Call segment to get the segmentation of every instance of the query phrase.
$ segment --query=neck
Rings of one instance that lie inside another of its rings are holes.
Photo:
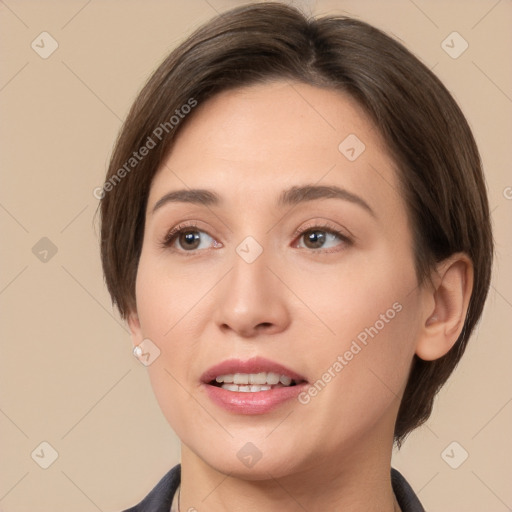
[[[261,465],[257,480],[244,478],[244,475],[229,471],[221,472],[206,463],[184,445],[182,447],[180,503],[181,511],[207,509],[213,512],[254,512],[264,510],[270,512],[295,512],[299,510],[313,510],[354,512],[362,510],[369,512],[401,512],[393,493],[390,474],[392,445],[383,450],[381,439],[363,449],[344,451],[342,457],[338,454],[330,460],[323,457],[316,463],[303,463],[296,472],[291,472],[284,477],[276,478],[272,477],[272,468],[265,469]]]

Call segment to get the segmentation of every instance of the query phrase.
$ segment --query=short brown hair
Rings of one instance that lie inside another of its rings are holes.
[[[455,345],[446,355],[435,361],[423,361],[415,355],[395,426],[395,440],[399,445],[405,436],[429,417],[435,396],[457,364],[465,349],[469,337],[482,312],[490,283],[493,245],[486,188],[477,147],[465,117],[451,95],[435,75],[401,44],[369,24],[343,16],[309,18],[293,7],[277,3],[263,3],[238,7],[216,17],[197,30],[168,56],[149,79],[130,110],[113,151],[101,200],[101,257],[107,287],[123,318],[136,309],[135,282],[143,238],[146,206],[152,179],[170,149],[175,136],[193,114],[182,116],[184,105],[202,103],[220,91],[277,79],[288,79],[348,93],[368,114],[380,131],[397,166],[403,196],[413,228],[415,263],[419,285],[427,279],[436,263],[457,252],[467,253],[474,266],[474,285],[463,329]],[[134,153],[154,139],[156,127],[160,127],[160,140],[142,160],[130,161]]]

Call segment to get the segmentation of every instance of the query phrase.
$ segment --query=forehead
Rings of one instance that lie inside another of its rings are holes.
[[[172,150],[153,179],[148,207],[155,203],[160,195],[173,189],[194,188],[198,187],[215,189],[224,195],[242,197],[274,194],[276,198],[282,189],[307,183],[336,184],[365,196],[370,201],[396,202],[398,186],[394,164],[378,131],[361,107],[349,96],[333,89],[321,88],[301,83],[276,81],[221,92],[196,108],[193,114],[177,135]]]

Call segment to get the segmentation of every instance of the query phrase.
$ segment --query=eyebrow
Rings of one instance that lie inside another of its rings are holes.
[[[332,185],[327,186],[309,185],[295,186],[285,190],[280,195],[277,202],[277,206],[282,208],[320,199],[338,199],[350,202],[359,206],[366,210],[371,216],[376,217],[376,214],[366,201],[359,196],[345,189]],[[221,206],[224,202],[220,196],[214,192],[204,189],[184,189],[169,192],[156,202],[152,211],[153,214],[166,204],[180,202],[209,206]]]

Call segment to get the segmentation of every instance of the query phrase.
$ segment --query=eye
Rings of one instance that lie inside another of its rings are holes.
[[[190,252],[207,249],[209,246],[218,247],[222,246],[209,235],[204,231],[199,229],[195,223],[191,222],[191,223],[180,224],[166,234],[160,244],[164,248],[170,248],[184,252]],[[204,240],[203,241],[201,235],[204,235],[208,238],[214,242],[212,243],[206,244],[206,247],[200,247]],[[174,246],[177,241],[181,249],[176,249]]]
[[[168,232],[161,241],[159,245],[163,248],[169,248],[175,251],[192,254],[199,250],[204,250],[210,247],[217,248],[223,246],[200,228],[193,222],[180,224]],[[305,247],[297,244],[293,247],[308,249],[312,252],[322,253],[325,252],[336,252],[342,248],[334,250],[325,250],[338,246],[348,245],[353,242],[348,236],[343,234],[335,227],[329,224],[319,225],[312,225],[299,229],[293,235],[305,240]],[[175,247],[177,243],[179,247]]]
[[[328,224],[310,226],[296,230],[295,235],[300,236],[299,240],[305,239],[305,249],[310,249],[316,252],[337,252],[337,250],[333,251],[324,251],[323,249],[332,249],[330,248],[346,244],[351,244],[352,240],[347,236],[342,233],[336,228]],[[317,250],[322,248],[322,251]],[[300,245],[298,247],[302,248]]]

